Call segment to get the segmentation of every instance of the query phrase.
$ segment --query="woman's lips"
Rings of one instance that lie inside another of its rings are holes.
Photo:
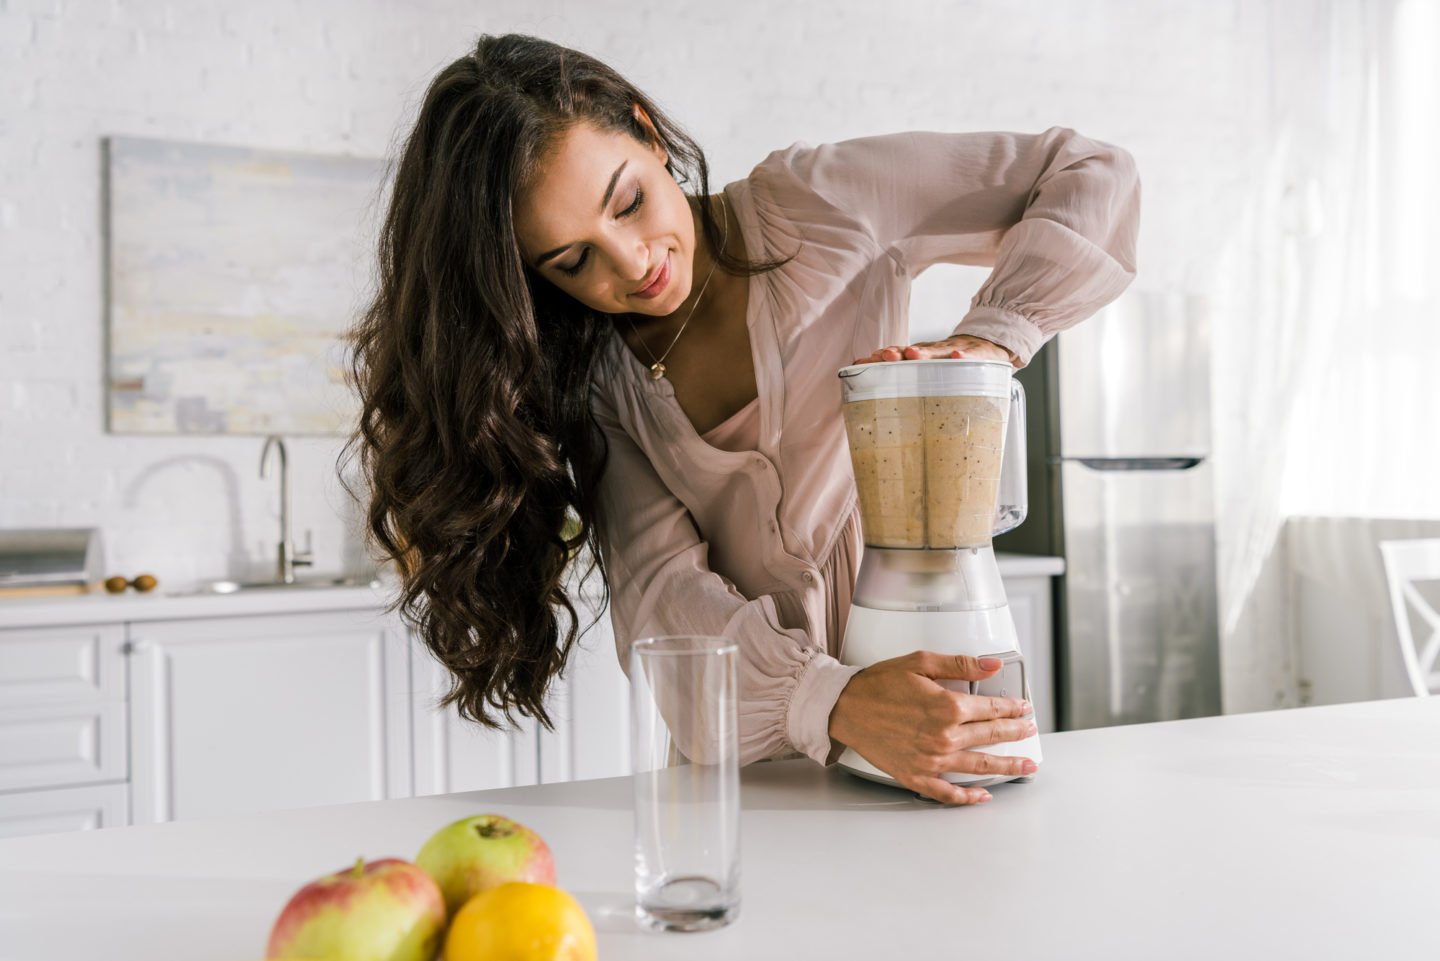
[[[668,251],[658,274],[653,281],[641,289],[636,291],[633,296],[643,299],[652,299],[660,295],[668,286],[670,279],[670,255]]]

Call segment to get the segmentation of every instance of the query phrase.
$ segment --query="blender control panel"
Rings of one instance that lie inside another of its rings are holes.
[[[984,696],[1021,698],[1031,700],[1023,654],[1017,651],[1011,651],[1001,654],[986,655],[1003,661],[1001,670],[989,678],[979,681],[969,682],[971,693]]]

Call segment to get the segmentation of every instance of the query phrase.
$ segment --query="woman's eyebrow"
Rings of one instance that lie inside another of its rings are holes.
[[[603,214],[612,197],[619,178],[628,163],[628,158],[620,164],[612,174],[599,207],[599,212]],[[572,244],[566,244],[541,254],[536,258],[534,266],[538,267],[547,261],[559,255],[567,250]]]

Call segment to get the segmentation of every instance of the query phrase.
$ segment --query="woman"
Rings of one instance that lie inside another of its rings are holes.
[[[401,155],[382,235],[378,293],[356,333],[356,372],[364,406],[356,443],[370,484],[369,527],[381,550],[400,563],[403,608],[455,680],[449,699],[470,719],[492,724],[516,711],[548,722],[542,698],[577,637],[566,571],[572,552],[588,546],[602,569],[623,664],[633,638],[666,633],[727,634],[741,646],[741,762],[801,753],[829,765],[846,744],[917,792],[952,804],[989,800],[988,792],[945,782],[945,771],[1028,774],[1034,764],[967,750],[1028,735],[1024,703],[948,692],[936,679],[988,677],[992,666],[923,652],[857,670],[836,660],[862,544],[835,371],[850,362],[943,356],[1005,359],[1021,367],[1048,337],[1111,301],[1133,277],[1139,189],[1128,154],[1059,128],[1038,135],[910,133],[777,151],[718,195],[710,195],[704,154],[651,99],[597,60],[538,39],[488,36],[434,79]],[[995,265],[952,338],[907,345],[909,280],[936,262]]]

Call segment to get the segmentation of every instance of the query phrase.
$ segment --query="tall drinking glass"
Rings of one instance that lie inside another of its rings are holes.
[[[647,928],[669,931],[699,931],[726,925],[736,917],[739,907],[739,782],[737,646],[725,637],[669,636],[639,640],[632,648],[630,661],[637,918]]]

